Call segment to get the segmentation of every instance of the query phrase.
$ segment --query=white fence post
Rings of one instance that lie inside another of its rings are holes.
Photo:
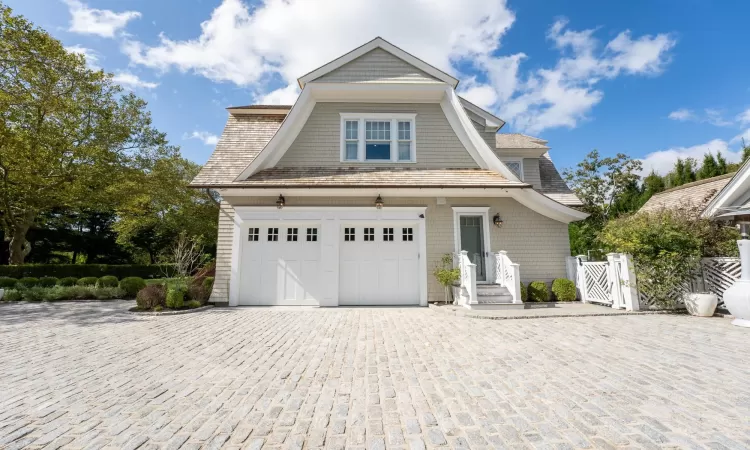
[[[621,254],[622,270],[621,269],[622,283],[622,289],[626,310],[635,311],[640,311],[640,303],[636,277],[634,267],[632,256],[628,254]]]
[[[520,264],[516,263],[510,263],[510,270],[512,273],[512,280],[514,285],[512,293],[513,295],[513,303],[523,303],[523,299],[521,297],[521,293],[520,268]]]
[[[622,299],[620,281],[617,272],[617,266],[619,259],[619,254],[613,253],[609,253],[606,255],[608,261],[607,272],[610,284],[610,294],[612,301],[611,308],[621,308]]]
[[[577,265],[576,270],[576,274],[577,278],[576,283],[579,298],[581,299],[582,303],[587,303],[586,294],[586,287],[585,272],[582,267],[581,267],[583,263],[588,261],[588,257],[585,255],[579,255],[575,257]]]

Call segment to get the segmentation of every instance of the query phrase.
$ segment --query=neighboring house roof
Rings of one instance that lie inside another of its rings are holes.
[[[663,209],[676,209],[681,207],[692,206],[703,209],[714,197],[717,193],[727,185],[735,173],[731,173],[690,183],[670,189],[654,195],[640,208],[639,212],[651,212]]]
[[[192,186],[205,186],[229,183],[239,175],[263,148],[279,128],[285,116],[277,115],[270,116],[260,115],[238,115],[230,114],[228,121],[212,155],[191,183]]]
[[[496,136],[496,148],[501,149],[549,149],[546,145],[547,141],[537,138],[518,133],[498,133]]]
[[[552,199],[562,204],[569,206],[581,206],[584,204],[571,189],[567,185],[555,167],[548,152],[538,159],[541,185],[540,191]]]
[[[380,49],[410,64],[420,70],[440,81],[444,82],[454,88],[458,85],[459,80],[450,75],[386,41],[380,37],[377,37],[371,41],[312,71],[298,79],[299,88],[304,88],[306,83],[315,80],[376,49]]]
[[[254,174],[245,180],[227,183],[227,187],[257,187],[264,188],[277,187],[300,188],[333,187],[346,187],[369,188],[377,187],[452,188],[470,188],[501,187],[505,188],[528,187],[525,183],[508,180],[496,172],[482,169],[424,169],[381,167],[287,167],[265,169]]]
[[[737,172],[710,201],[706,207],[702,215],[705,217],[715,217],[745,215],[750,215],[750,160],[747,160]]]

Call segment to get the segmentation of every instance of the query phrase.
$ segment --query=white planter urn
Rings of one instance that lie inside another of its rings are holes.
[[[750,240],[739,240],[738,243],[740,253],[741,267],[741,277],[728,289],[724,292],[723,297],[724,303],[731,315],[736,316],[732,323],[733,325],[745,327],[750,327]]]
[[[716,294],[708,293],[686,293],[684,299],[684,301],[686,308],[691,315],[702,317],[712,317],[717,306],[718,302],[718,297]]]

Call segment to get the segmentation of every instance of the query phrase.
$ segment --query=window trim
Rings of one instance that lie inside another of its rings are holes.
[[[511,162],[517,162],[519,165],[519,170],[520,174],[518,174],[519,179],[524,182],[524,168],[523,159],[521,158],[501,158],[502,163]],[[508,166],[508,170],[512,171]]]
[[[416,163],[416,113],[340,113],[340,162],[345,163],[356,163],[377,164],[390,163],[403,164]],[[390,121],[390,159],[378,159],[366,160],[366,127],[365,122],[370,120],[375,121]],[[359,122],[358,129],[358,150],[356,159],[346,159],[346,122],[356,120]],[[398,122],[410,122],[410,160],[399,160],[399,145]]]

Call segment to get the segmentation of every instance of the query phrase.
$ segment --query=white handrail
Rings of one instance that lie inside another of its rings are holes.
[[[495,283],[507,288],[513,299],[513,303],[522,303],[520,283],[520,265],[511,261],[507,255],[507,251],[499,251],[494,253],[495,265]]]
[[[477,304],[476,273],[476,265],[472,263],[468,256],[468,251],[462,250],[459,256],[460,280],[460,285],[463,290],[465,290],[468,298],[468,304]]]

